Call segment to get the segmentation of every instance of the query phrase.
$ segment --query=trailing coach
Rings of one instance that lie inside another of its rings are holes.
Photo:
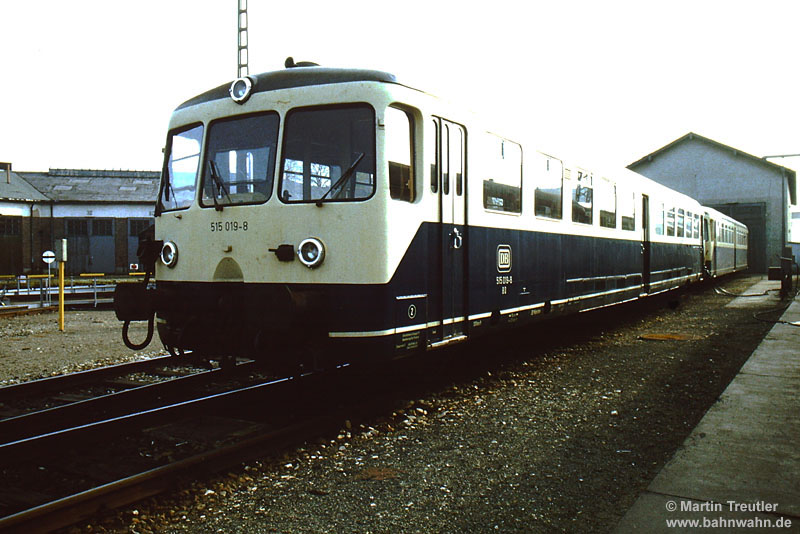
[[[491,132],[482,122],[433,96],[400,83],[393,75],[379,71],[297,66],[287,60],[287,69],[241,78],[193,98],[175,109],[170,122],[154,229],[139,250],[154,276],[155,284],[120,284],[114,303],[127,345],[141,348],[126,336],[130,320],[148,320],[170,352],[197,351],[211,358],[246,356],[289,365],[333,364],[364,358],[393,357],[464,341],[480,334],[550,316],[604,307],[675,289],[703,277],[742,268],[745,256],[726,239],[738,242],[747,229],[689,198],[630,171],[600,173],[522,146],[519,142]]]

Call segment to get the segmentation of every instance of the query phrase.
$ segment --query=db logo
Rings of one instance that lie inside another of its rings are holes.
[[[497,271],[503,273],[511,271],[512,265],[512,251],[510,245],[499,245],[497,248]]]

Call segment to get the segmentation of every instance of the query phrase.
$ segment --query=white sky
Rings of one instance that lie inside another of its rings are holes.
[[[589,164],[624,166],[691,131],[758,156],[800,152],[799,45],[800,1],[631,0],[573,0],[464,2],[431,0],[377,1],[249,0],[250,73],[281,69],[287,56],[331,66],[363,67],[393,72],[403,82],[444,97],[454,96],[477,113],[492,115],[497,133],[536,141],[534,147]],[[0,2],[0,161],[11,161],[17,171],[57,168],[160,169],[167,122],[172,110],[188,98],[236,78],[237,0],[141,0],[135,1],[15,0]],[[800,169],[800,158],[774,162]]]

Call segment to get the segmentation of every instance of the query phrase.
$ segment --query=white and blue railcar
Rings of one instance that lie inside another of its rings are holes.
[[[702,229],[711,212],[689,198],[630,171],[598,173],[523,147],[517,142],[491,133],[475,118],[426,93],[401,84],[391,74],[375,71],[304,66],[243,78],[188,100],[175,111],[170,122],[154,235],[141,248],[143,262],[154,267],[155,289],[131,284],[118,288],[115,307],[121,321],[155,319],[162,342],[173,351],[192,350],[213,356],[246,356],[293,363],[334,363],[427,350],[544,316],[603,307],[673,289],[701,278],[705,266],[722,275],[728,262],[720,244],[710,265]]]
[[[747,227],[729,216],[711,208],[705,207],[704,212],[704,265],[707,273],[711,278],[748,269],[748,249],[749,233]]]

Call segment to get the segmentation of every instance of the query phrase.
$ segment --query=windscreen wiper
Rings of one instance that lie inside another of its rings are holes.
[[[220,176],[216,163],[212,160],[209,161],[210,174],[214,184],[217,186],[217,194],[212,189],[212,200],[217,211],[222,211],[223,209],[222,205],[217,201],[217,196],[220,192],[224,193],[228,200],[228,202],[232,204],[232,200],[225,187]]]
[[[348,168],[334,184],[316,201],[316,205],[320,208],[323,204],[323,200],[335,189],[342,185],[353,175],[356,168],[366,154],[362,152],[358,154],[358,155]]]

